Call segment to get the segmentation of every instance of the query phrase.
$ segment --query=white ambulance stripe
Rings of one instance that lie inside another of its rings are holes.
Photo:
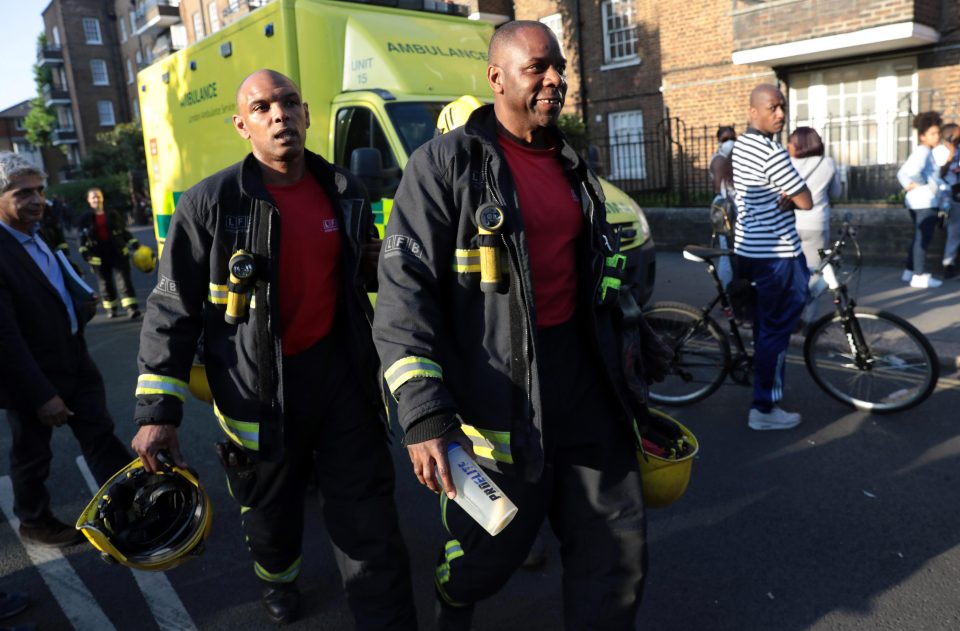
[[[160,629],[167,631],[196,631],[196,627],[169,581],[164,573],[130,569]],[[76,457],[76,463],[92,494],[96,493],[99,489],[83,456]]]
[[[20,539],[29,558],[38,571],[62,610],[76,631],[115,631],[115,628],[92,595],[59,549],[38,546]],[[8,475],[0,478],[0,508],[7,517],[7,523],[19,537],[19,519],[13,514],[13,498],[12,483]]]

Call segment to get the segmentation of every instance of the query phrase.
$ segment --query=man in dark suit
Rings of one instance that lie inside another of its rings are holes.
[[[52,455],[50,444],[53,428],[69,425],[99,485],[132,459],[113,431],[113,422],[108,413],[102,377],[88,352],[82,335],[93,293],[61,254],[54,254],[38,229],[45,207],[43,192],[45,174],[18,155],[3,151],[0,155],[0,409],[5,407],[12,434],[10,469],[14,495],[14,512],[21,522],[20,533],[25,540],[48,546],[72,545],[84,540],[77,530],[53,517],[45,481],[49,474]]]

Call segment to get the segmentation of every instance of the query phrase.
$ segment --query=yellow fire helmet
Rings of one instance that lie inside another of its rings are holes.
[[[202,554],[212,523],[212,505],[194,473],[172,465],[168,457],[161,459],[161,468],[155,473],[146,472],[139,457],[114,475],[95,495],[77,521],[76,526],[100,552],[103,559],[141,570],[166,571]]]
[[[691,476],[693,461],[699,450],[698,441],[690,430],[668,415],[651,407],[649,413],[661,421],[675,426],[680,435],[681,448],[675,452],[661,456],[644,449],[638,450],[637,455],[641,474],[644,503],[646,508],[661,508],[671,505],[683,496],[688,486]]]
[[[192,395],[199,400],[208,404],[213,404],[214,399],[211,391],[204,364],[195,362],[191,367],[188,388]]]
[[[475,109],[479,108],[483,104],[477,98],[471,95],[464,95],[448,104],[442,109],[437,122],[437,129],[440,134],[446,133],[464,124]]]
[[[138,270],[144,273],[150,273],[156,268],[156,257],[152,249],[145,245],[140,245],[134,252],[132,256],[132,263]]]

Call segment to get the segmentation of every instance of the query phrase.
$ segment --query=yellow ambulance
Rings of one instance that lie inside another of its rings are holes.
[[[157,242],[161,249],[180,194],[203,178],[244,158],[250,147],[232,129],[231,115],[235,112],[235,91],[244,77],[258,68],[272,68],[292,78],[300,87],[312,115],[306,146],[330,161],[349,168],[356,149],[376,149],[380,156],[380,189],[370,196],[383,198],[373,203],[375,220],[381,233],[390,213],[391,199],[409,155],[434,135],[441,108],[464,94],[487,98],[486,53],[493,25],[446,14],[458,6],[432,0],[399,0],[406,6],[420,6],[420,11],[336,0],[276,0],[199,42],[144,69],[138,76],[139,98]],[[644,303],[652,290],[655,271],[653,244],[643,212],[626,194],[604,181],[608,219],[620,233],[622,250],[628,257],[629,280],[639,300]],[[369,161],[354,160],[354,168],[369,168]]]

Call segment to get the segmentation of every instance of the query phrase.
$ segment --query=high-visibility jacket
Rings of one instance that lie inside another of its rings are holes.
[[[259,165],[251,154],[243,161],[205,179],[182,195],[172,219],[160,261],[157,284],[149,297],[141,333],[135,421],[139,424],[180,424],[192,364],[201,332],[207,376],[214,401],[214,412],[225,434],[255,459],[276,460],[283,454],[284,407],[278,285],[281,217],[262,180]],[[383,399],[378,384],[379,366],[370,333],[372,310],[361,275],[361,252],[372,231],[372,216],[364,188],[354,176],[307,151],[306,165],[328,196],[340,226],[343,280],[338,309],[345,322],[346,346],[350,351],[341,361],[351,362],[374,410],[383,410]],[[228,260],[238,248],[253,253],[256,271],[247,318],[235,324],[225,322],[228,287]]]
[[[535,479],[543,468],[543,424],[531,269],[527,241],[510,171],[497,143],[493,106],[485,106],[475,110],[464,126],[431,140],[411,155],[394,202],[381,255],[374,338],[383,366],[386,383],[398,403],[398,421],[408,435],[417,424],[445,413],[458,413],[478,455],[493,469]],[[626,422],[631,422],[620,361],[621,337],[616,325],[618,280],[624,261],[607,220],[600,183],[565,139],[559,155],[572,188],[579,196],[586,225],[578,244],[578,315],[585,320],[592,345],[600,352],[608,381]],[[488,201],[502,206],[506,217],[502,237],[510,289],[505,293],[483,293],[480,288],[480,257],[476,209]]]

